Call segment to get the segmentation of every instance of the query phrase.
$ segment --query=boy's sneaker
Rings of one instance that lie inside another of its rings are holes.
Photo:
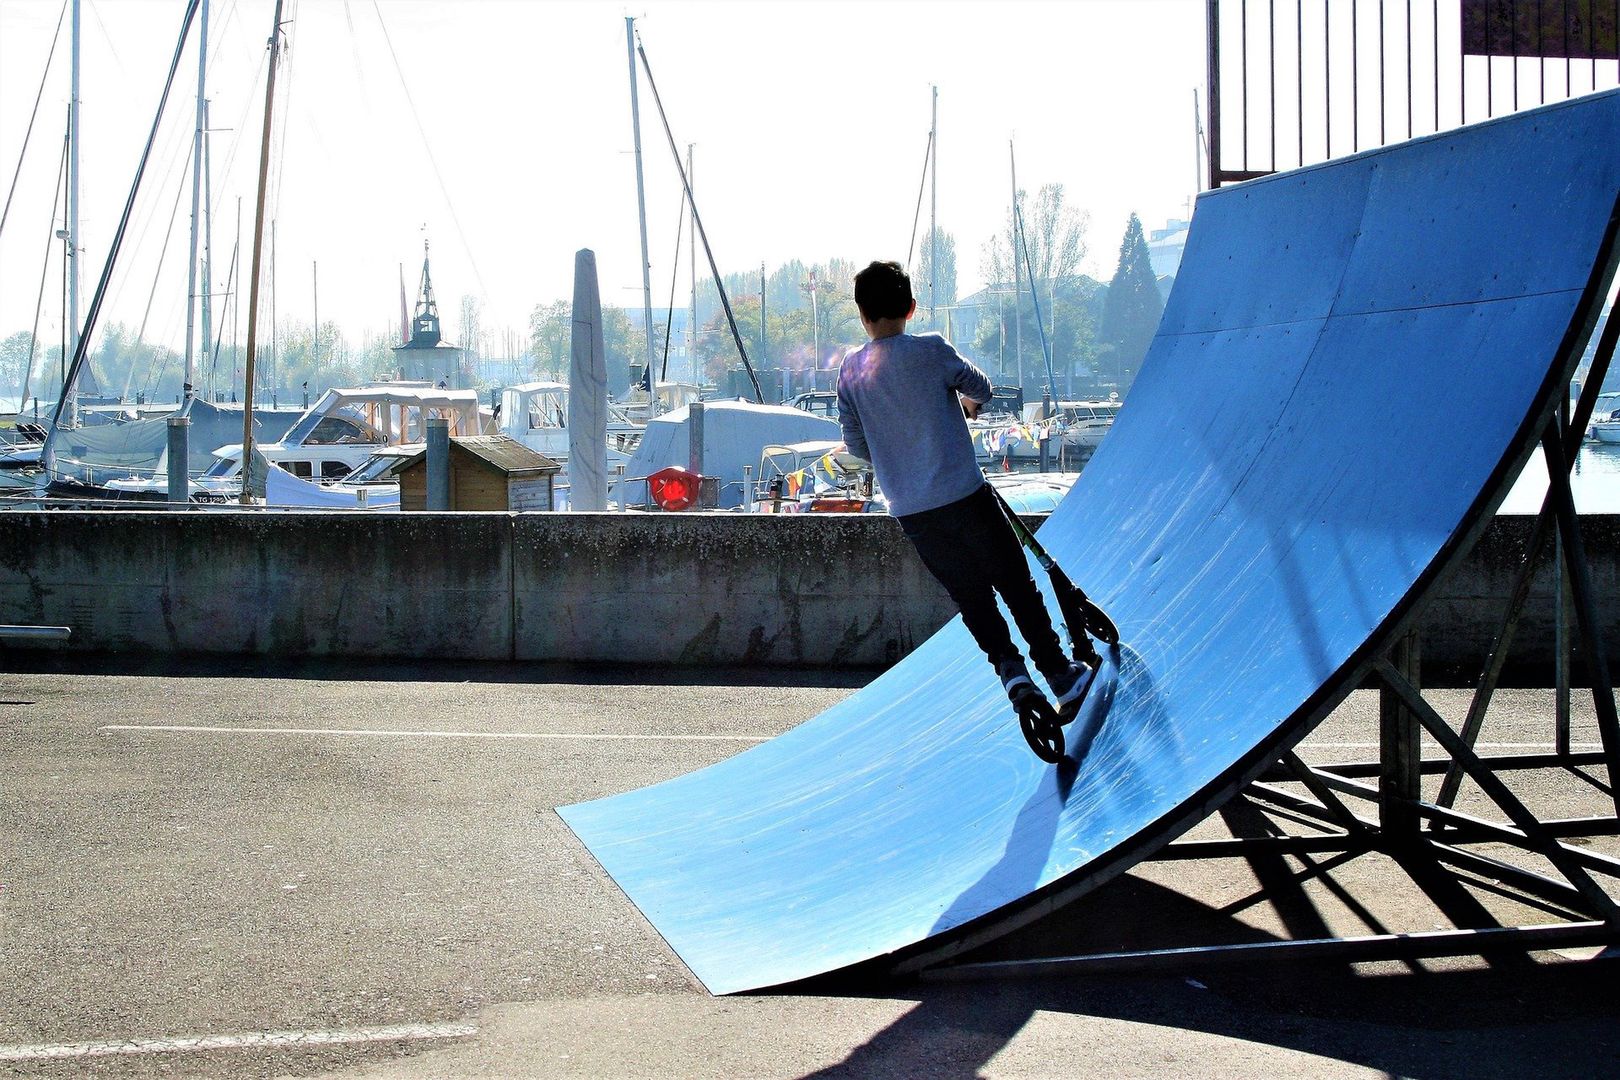
[[[1016,704],[1022,696],[1035,689],[1033,681],[1024,662],[1021,658],[1015,656],[999,662],[996,666],[996,672],[1010,700]]]
[[[1078,711],[1093,681],[1095,673],[1088,664],[1070,660],[1065,669],[1047,676],[1059,714],[1067,721]]]

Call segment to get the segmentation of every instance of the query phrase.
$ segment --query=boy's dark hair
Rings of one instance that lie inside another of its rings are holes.
[[[909,276],[899,263],[892,261],[874,261],[854,276],[854,298],[861,315],[868,321],[890,318],[903,318],[910,312],[914,299]]]

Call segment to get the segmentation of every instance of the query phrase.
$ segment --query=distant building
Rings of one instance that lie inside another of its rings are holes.
[[[442,341],[440,321],[431,281],[427,242],[424,240],[424,260],[418,300],[406,343],[393,349],[396,370],[402,379],[425,381],[453,388],[464,388],[466,384],[463,368],[464,350]],[[401,302],[403,308],[403,285]]]
[[[1179,219],[1170,219],[1164,228],[1151,230],[1147,243],[1151,263],[1156,278],[1174,278],[1178,271],[1186,243],[1190,222]]]

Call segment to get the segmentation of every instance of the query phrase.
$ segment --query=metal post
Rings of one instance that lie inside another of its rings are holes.
[[[320,387],[320,350],[319,346],[320,328],[318,313],[318,261],[312,261],[312,283],[313,325],[311,349],[311,363],[318,390]],[[306,384],[306,399],[307,397],[307,382]]]
[[[1571,582],[1576,618],[1593,694],[1601,740],[1609,758],[1607,765],[1612,798],[1618,815],[1620,811],[1620,718],[1617,714],[1607,654],[1595,603],[1596,594],[1579,527],[1568,475],[1560,466],[1567,466],[1561,431],[1555,421],[1545,430],[1542,443],[1549,473],[1551,495],[1564,548],[1565,562],[1561,570],[1567,569]]]
[[[1380,687],[1380,747],[1379,816],[1381,829],[1388,840],[1398,843],[1416,838],[1421,819],[1413,804],[1421,797],[1421,754],[1419,721],[1413,712],[1390,687]],[[1390,664],[1414,687],[1420,686],[1420,645],[1416,634],[1408,634],[1396,642],[1390,653]]]
[[[1571,601],[1569,579],[1566,567],[1562,529],[1557,528],[1554,538],[1554,558],[1552,567],[1554,588],[1554,659],[1555,684],[1554,719],[1556,752],[1563,757],[1570,753],[1570,727],[1571,715],[1569,614]],[[1567,393],[1559,405],[1559,420],[1561,431],[1570,431],[1569,400]]]
[[[1206,74],[1209,108],[1208,189],[1219,188],[1221,107],[1219,31],[1220,17],[1218,0],[1207,0],[1206,7],[1207,69]]]
[[[80,245],[79,222],[80,198],[80,147],[82,128],[82,102],[80,96],[81,21],[81,0],[73,0],[71,24],[71,80],[67,218],[67,261],[69,320],[69,336],[63,356],[70,357],[78,354],[81,330],[79,306],[79,257]],[[73,427],[77,392],[69,396],[68,425]]]
[[[743,465],[743,508],[745,512],[752,513],[755,508],[755,504],[752,473],[753,469],[752,465]]]
[[[240,501],[244,506],[252,504],[254,370],[256,359],[265,200],[268,183],[269,154],[272,129],[274,90],[280,49],[282,0],[277,0],[269,46],[266,96],[262,130],[251,266],[246,354],[244,373],[244,412],[241,473],[243,480]]]
[[[426,423],[426,510],[431,511],[449,511],[451,507],[450,446],[449,419],[440,417],[428,419]]]
[[[688,423],[689,447],[689,471],[700,476],[703,475],[704,459],[704,402],[695,400],[688,407],[689,412]]]
[[[189,502],[189,455],[188,441],[190,418],[185,416],[171,416],[167,422],[167,466],[168,502],[172,504],[184,504]]]
[[[191,202],[191,224],[189,238],[188,283],[183,389],[183,397],[188,400],[193,396],[195,381],[195,320],[198,297],[198,255],[202,205],[202,150],[205,127],[207,39],[209,0],[202,0],[200,8],[200,23],[196,118],[193,136]]]
[[[202,243],[202,281],[200,327],[204,356],[211,358],[208,383],[208,400],[217,401],[217,394],[214,384],[214,370],[218,355],[213,346],[212,297],[212,258],[211,235],[212,230],[211,173],[211,141],[208,130],[209,103],[204,99],[203,106],[204,139],[203,144],[204,178],[204,231]]]
[[[1021,273],[1019,260],[1018,191],[1016,180],[1016,167],[1013,142],[1009,139],[1009,161],[1011,173],[1012,195],[1012,212],[1011,255],[1014,272],[1014,313],[1015,335],[1015,360],[1020,388],[1023,384],[1024,372],[1022,364],[1021,303]]]
[[[645,209],[645,201],[634,39],[634,17],[626,17],[627,52],[629,67],[635,165],[640,227],[644,322],[646,346],[646,368],[651,386],[649,405],[649,416],[658,415],[658,401],[656,381],[654,375],[655,352],[652,329],[652,313],[650,283],[650,260]]]
[[[938,161],[937,116],[938,90],[937,85],[932,87],[931,144],[931,152],[933,156],[933,166],[930,172],[931,195],[930,269],[929,330],[936,330],[937,286],[938,269],[937,264],[937,183]]]

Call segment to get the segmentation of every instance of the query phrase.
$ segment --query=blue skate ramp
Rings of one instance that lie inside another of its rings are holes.
[[[937,961],[1025,923],[1118,874],[1211,812],[1303,736],[1348,693],[1486,521],[1507,478],[1525,461],[1568,382],[1612,270],[1620,163],[1620,97],[1611,92],[1203,195],[1172,298],[1130,398],[1107,440],[1040,535],[1060,563],[1114,616],[1123,636],[1069,737],[1071,761],[1048,767],[1029,751],[989,666],[957,620],[857,694],[784,735],[710,768],[647,789],[561,809],[562,817],[703,983],[716,994],[765,988],[879,959],[903,969]]]

